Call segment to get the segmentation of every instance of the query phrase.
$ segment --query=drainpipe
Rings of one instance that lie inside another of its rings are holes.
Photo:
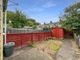
[[[5,39],[5,45],[6,43],[6,36],[7,24],[7,10],[5,10],[5,21],[4,25],[5,23],[4,29],[5,27],[5,35],[4,33]]]

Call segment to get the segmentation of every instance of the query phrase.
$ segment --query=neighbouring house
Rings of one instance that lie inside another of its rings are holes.
[[[32,30],[34,28],[29,26],[24,26],[23,29]]]
[[[50,23],[45,23],[43,24],[43,28],[52,28],[57,26],[60,27],[62,26],[58,23],[60,22],[51,22],[50,20]]]
[[[34,30],[34,28],[29,26],[25,26],[22,28],[9,28],[11,27],[7,28],[7,33],[25,33],[32,32],[45,31],[50,31],[50,29],[56,27],[56,26],[60,27],[60,26],[59,22],[54,22],[56,23],[51,22],[49,23],[48,23],[37,25],[37,26]]]

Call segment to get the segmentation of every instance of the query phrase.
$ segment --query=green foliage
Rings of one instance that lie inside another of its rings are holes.
[[[10,24],[13,28],[22,28],[25,25],[26,16],[21,12],[17,10],[16,10],[16,12],[14,13],[14,12],[10,12],[8,11],[7,17],[8,17],[7,22],[9,24],[9,22],[10,22]],[[10,21],[11,21],[11,22]]]
[[[11,21],[15,18],[12,16],[15,16],[15,13],[10,11],[7,11],[7,22],[8,24],[10,20]]]
[[[39,25],[39,23],[38,23],[33,19],[27,19],[26,24],[26,26],[29,26],[34,28],[35,29],[37,25]]]
[[[28,47],[35,48],[36,47],[36,43],[35,42],[29,45],[28,46]]]
[[[8,11],[7,16],[7,21],[8,25],[12,27],[13,28],[21,28],[25,26],[29,26],[34,28],[35,27],[40,24],[38,23],[33,19],[25,17],[27,16],[21,12],[22,11],[16,10],[16,12],[14,12]]]
[[[55,45],[51,45],[50,48],[50,49],[54,51],[58,51],[60,48],[60,46],[58,46],[54,44]]]
[[[54,40],[51,40],[47,41],[47,47],[52,50],[57,52],[60,48],[62,44],[62,43],[63,42]]]
[[[62,27],[66,28],[65,29],[75,32],[73,31],[74,29],[79,30],[80,28],[80,13],[76,10],[80,9],[80,2],[75,4],[74,4],[69,7],[65,9],[64,16],[62,16],[61,20],[63,20],[59,23],[61,23]],[[76,33],[78,32],[77,30]]]
[[[79,2],[77,3],[76,3],[66,8],[65,11],[67,13],[71,13],[75,11],[80,8],[80,2]]]

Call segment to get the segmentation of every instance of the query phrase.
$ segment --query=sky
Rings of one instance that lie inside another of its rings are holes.
[[[45,21],[45,23],[49,23],[50,21],[55,22],[59,21],[59,16],[60,16],[64,13],[64,9],[74,3],[75,3],[75,0],[10,0],[8,4],[8,6],[7,10],[14,11],[17,9],[23,12],[25,15],[34,19],[38,22],[43,24]],[[19,4],[17,6],[14,4],[12,3],[14,2]],[[77,0],[77,1],[78,1],[79,0]],[[12,2],[11,3],[11,1],[12,1]]]

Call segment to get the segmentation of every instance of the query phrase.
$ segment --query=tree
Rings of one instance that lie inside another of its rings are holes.
[[[41,23],[36,22],[34,19],[33,19],[30,18],[26,20],[26,26],[31,26],[29,27],[37,28],[35,27]]]
[[[80,9],[80,2],[78,3],[76,3],[65,9],[64,15],[59,19],[61,19],[61,23],[62,27],[63,27],[68,30],[70,31],[74,31],[72,32],[77,34],[78,32],[79,34],[80,24],[80,13],[76,10]]]
[[[26,17],[21,11],[17,10],[15,11],[17,12],[10,12],[9,10],[7,15],[8,17],[7,23],[13,27],[14,28],[20,28],[24,27],[25,23]],[[8,22],[11,21],[10,23]]]
[[[14,19],[15,13],[10,11],[7,11],[7,24],[11,23],[9,22],[12,21]]]
[[[36,28],[37,24],[38,25],[40,24],[35,21],[35,20],[28,17],[26,17],[26,15],[20,11],[19,10],[15,10],[17,11],[15,12],[8,11],[7,15],[8,19],[7,17],[7,22],[8,26],[11,26],[13,28],[21,28],[25,26],[29,26],[35,28]]]

